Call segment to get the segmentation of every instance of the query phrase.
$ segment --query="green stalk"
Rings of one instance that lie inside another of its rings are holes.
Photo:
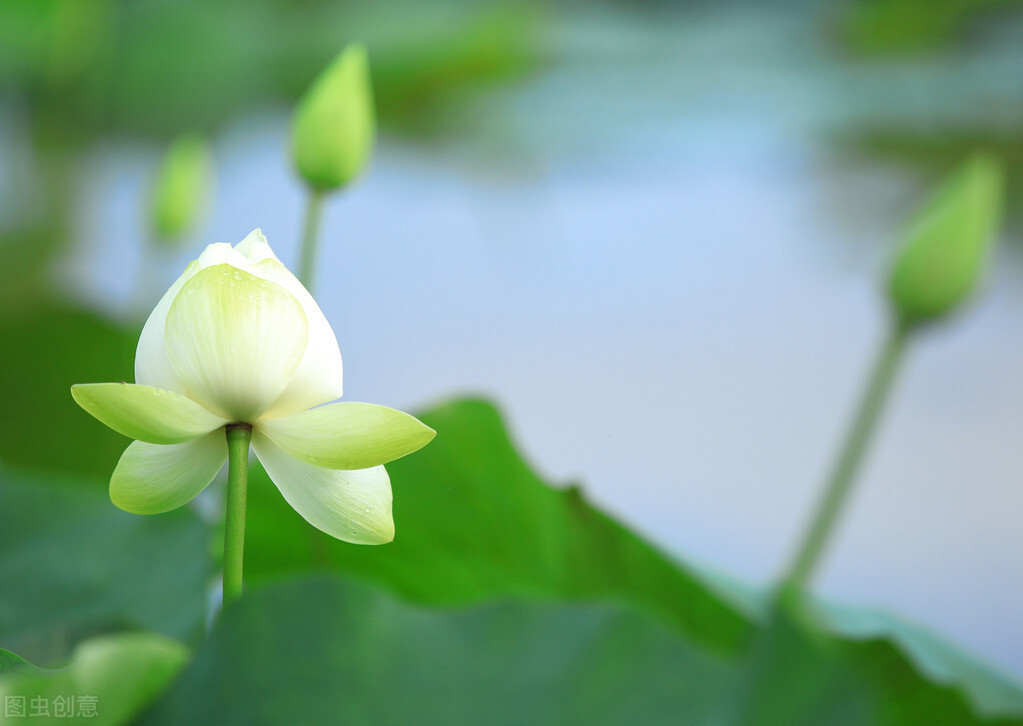
[[[252,429],[248,424],[237,423],[228,425],[226,431],[228,446],[228,481],[226,515],[223,566],[223,601],[225,605],[241,596],[243,581],[243,560],[247,489],[248,455]]]
[[[875,432],[903,356],[912,326],[902,321],[896,321],[883,345],[844,445],[833,469],[823,496],[809,528],[780,587],[783,593],[795,594],[804,591],[826,547],[835,525],[846,502],[869,445]]]
[[[311,189],[309,195],[306,208],[300,254],[299,279],[308,291],[312,293],[318,248],[320,219],[322,212],[322,204],[324,193],[317,189]]]
[[[322,214],[322,204],[325,191],[310,186],[304,221],[300,253],[299,280],[312,295],[314,283],[314,277],[318,254],[320,221]],[[313,528],[306,528],[310,546],[315,562],[322,564],[326,562],[326,554],[321,534]]]

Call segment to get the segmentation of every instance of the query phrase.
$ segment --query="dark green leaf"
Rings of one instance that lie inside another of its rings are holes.
[[[415,723],[459,724],[587,724],[684,724],[688,726],[908,726],[963,726],[984,724],[1023,724],[1023,717],[990,722],[974,716],[958,691],[923,681],[895,650],[881,643],[846,643],[808,631],[800,618],[782,618],[761,637],[748,664],[716,657],[656,619],[617,603],[567,604],[519,600],[450,611],[433,610],[403,602],[381,590],[327,576],[255,587],[223,613],[209,640],[178,683],[141,720],[141,724],[336,724],[385,726]],[[764,680],[751,682],[750,673],[759,671]]]
[[[73,401],[69,388],[76,383],[133,381],[133,361],[138,335],[87,312],[52,302],[39,305],[18,315],[0,315],[0,357],[4,366],[4,375],[0,377],[0,398],[4,403],[4,416],[0,418],[0,460],[13,464],[100,475],[108,478],[121,454],[131,441],[94,420]]]
[[[437,431],[437,437],[421,451],[388,465],[394,490],[395,542],[381,547],[359,547],[336,541],[314,530],[289,507],[261,470],[254,470],[249,494],[246,566],[249,579],[327,566],[375,579],[415,602],[458,605],[513,595],[532,595],[560,599],[618,598],[654,612],[713,651],[734,651],[744,638],[748,625],[739,613],[677,564],[587,503],[578,488],[552,489],[535,475],[517,453],[496,410],[484,401],[466,400],[444,405],[421,416],[423,422]]]
[[[913,681],[906,673],[908,664],[919,673],[918,680],[948,685],[964,694],[979,714],[990,716],[1003,716],[1009,714],[1023,714],[1023,686],[930,631],[887,613],[841,606],[829,603],[820,607],[825,628],[846,641],[863,667],[883,676],[887,682],[908,684]]]
[[[893,723],[929,723],[928,718],[959,716],[950,723],[974,723],[973,716],[1010,719],[1012,723],[1023,722],[1023,686],[933,633],[889,613],[845,606],[815,598],[810,609],[795,615],[788,612],[771,613],[770,592],[746,586],[709,569],[701,574],[721,593],[754,620],[765,623],[752,644],[744,665],[747,694],[746,717],[740,723],[749,726],[752,713],[795,723],[793,714],[779,715],[776,707],[787,706],[784,701],[772,705],[771,700],[817,680],[821,691],[836,673],[835,659],[866,677],[878,695],[891,703],[890,710],[899,719]],[[752,694],[751,683],[759,675],[765,679]]]
[[[432,611],[404,603],[382,592],[329,577],[251,589],[243,599],[223,613],[208,642],[169,694],[141,720],[141,724],[291,724],[404,725],[420,723],[518,726],[522,724],[706,724],[730,677],[726,664],[681,639],[662,624],[615,605],[500,604],[453,612]]]
[[[587,504],[576,488],[560,491],[545,485],[518,456],[494,408],[480,401],[460,401],[421,415],[439,434],[423,451],[389,465],[395,490],[396,538],[394,544],[369,548],[342,544],[315,531],[287,506],[262,472],[256,472],[250,493],[247,567],[251,580],[324,566],[370,578],[417,603],[460,606],[510,596],[536,596],[561,600],[612,599],[660,616],[690,643],[717,653],[741,653],[749,622],[764,618],[755,605],[760,596],[734,597],[736,589],[707,574],[693,575]],[[978,723],[971,714],[1023,715],[1023,690],[941,642],[899,626],[894,619],[873,620],[870,629],[850,611],[824,621],[835,637],[811,633],[804,627],[771,634],[765,655],[762,636],[752,643],[751,662],[735,671],[742,680],[759,662],[775,678],[777,703],[762,703],[762,713],[813,725],[824,711],[836,723],[856,723],[879,702],[907,723],[926,723],[938,712],[950,719],[933,723]]]
[[[211,573],[207,528],[186,508],[155,517],[132,516],[115,508],[102,489],[70,483],[65,479],[0,471],[0,644],[37,662],[52,663],[64,658],[76,642],[99,633],[136,628],[150,629],[179,639],[194,640],[201,632],[206,610],[206,591]]]

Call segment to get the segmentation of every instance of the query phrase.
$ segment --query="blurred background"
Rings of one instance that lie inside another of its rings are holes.
[[[0,395],[7,408],[0,430],[0,462],[109,474],[126,441],[89,420],[66,393],[71,382],[129,379],[138,326],[184,265],[212,241],[234,242],[260,226],[285,264],[294,265],[305,197],[287,156],[291,108],[312,79],[348,41],[363,40],[369,48],[382,133],[371,172],[326,209],[317,297],[339,338],[346,365],[345,397],[415,410],[466,392],[492,398],[503,409],[525,455],[550,481],[581,484],[593,500],[678,557],[758,585],[778,574],[801,532],[888,320],[882,292],[887,260],[907,218],[937,181],[976,147],[988,148],[1008,165],[1009,219],[984,294],[968,311],[920,339],[818,584],[821,595],[914,617],[1016,675],[1023,676],[1023,447],[1023,266],[1018,254],[1023,145],[1023,4],[1006,0],[765,0],[742,2],[329,2],[325,0],[7,0],[0,8]],[[217,179],[204,224],[177,247],[154,247],[147,209],[157,167],[171,139],[184,132],[205,134],[213,145]],[[53,455],[50,434],[85,426],[102,436]]]

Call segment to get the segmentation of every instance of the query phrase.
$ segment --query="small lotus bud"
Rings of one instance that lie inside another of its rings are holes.
[[[293,125],[293,150],[296,167],[303,178],[317,191],[326,191],[345,186],[361,173],[371,153],[375,134],[375,118],[367,55],[362,45],[350,45],[317,78],[299,103]]]
[[[970,295],[980,279],[987,254],[1000,224],[1003,182],[1001,166],[989,156],[978,154],[970,159],[960,171],[953,176],[917,217],[906,235],[907,241],[895,261],[889,284],[889,294],[897,313],[905,324],[916,324],[939,318],[956,308]]]
[[[201,137],[189,135],[180,137],[174,141],[166,154],[156,179],[152,202],[152,224],[157,239],[163,242],[176,241],[195,225],[204,209],[211,186],[213,171],[212,157],[208,144]]]

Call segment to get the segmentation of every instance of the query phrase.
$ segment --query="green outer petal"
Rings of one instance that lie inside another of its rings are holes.
[[[87,412],[106,425],[125,436],[154,444],[172,444],[186,442],[229,423],[226,419],[216,416],[194,401],[175,392],[148,386],[122,383],[75,384],[70,389],[74,400]]]
[[[282,418],[260,420],[256,426],[286,452],[311,464],[332,469],[364,469],[386,463],[420,449],[433,439],[437,433],[410,415],[392,408],[372,404],[355,402],[339,402]]]
[[[223,432],[218,430],[189,442],[169,445],[158,445],[135,441],[126,449],[112,475],[110,485],[110,497],[115,505],[126,511],[138,514],[155,514],[169,511],[185,504],[201,492],[214,478],[227,460],[227,441]]]
[[[302,359],[307,346],[309,323],[301,305],[295,296],[279,285],[227,264],[219,264],[199,270],[183,287],[168,312],[165,336],[167,353],[175,372],[184,384],[189,396],[214,412],[233,421],[253,421],[265,412],[287,386]]]
[[[385,544],[393,539],[392,497],[389,477],[383,466],[351,471],[321,468],[292,457],[258,431],[254,429],[252,442],[254,451],[271,479],[291,506],[312,525],[335,538],[355,544]]]

